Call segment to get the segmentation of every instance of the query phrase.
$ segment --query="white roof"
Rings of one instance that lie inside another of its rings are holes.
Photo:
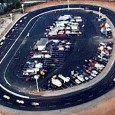
[[[74,25],[71,25],[72,30],[79,30],[78,26]]]
[[[59,46],[58,49],[60,51],[64,51],[64,47],[63,46]]]
[[[74,16],[75,19],[81,19],[81,16]]]
[[[65,23],[62,21],[57,23],[56,24],[57,27],[62,26],[60,27],[65,27]]]
[[[45,56],[42,54],[35,54],[31,57],[34,58],[43,58]]]
[[[51,40],[55,43],[59,43],[59,40],[53,40],[55,39]]]
[[[77,78],[81,81],[83,82],[84,80],[83,75],[78,75]]]
[[[38,41],[40,42],[37,42],[37,45],[40,46],[45,46],[48,42],[48,38],[42,38]]]
[[[81,16],[77,16],[73,17],[76,19],[76,22],[82,22],[82,20]]]
[[[69,82],[70,80],[70,78],[68,77],[64,77],[64,76],[60,74],[57,76],[65,82]]]
[[[109,28],[106,28],[106,31],[111,31],[111,30],[110,26]]]
[[[101,31],[103,33],[106,31],[104,26],[103,28],[102,26]]]
[[[51,79],[53,85],[55,85],[59,87],[63,86],[62,85],[62,83],[57,79],[53,79],[52,77],[52,81]]]
[[[57,19],[60,20],[67,20],[71,18],[71,15],[63,15],[65,16],[61,16]]]
[[[58,34],[64,34],[64,31],[59,31]]]
[[[82,22],[82,19],[76,19],[76,22]]]
[[[68,29],[66,32],[66,34],[70,34],[71,33]]]
[[[108,50],[112,50],[112,47],[108,46],[107,47]]]
[[[51,58],[51,55],[47,54],[43,55],[46,57],[44,58]]]
[[[105,23],[105,27],[107,28],[111,26],[107,23]]]
[[[51,31],[47,34],[51,36],[53,35],[57,35],[57,31],[53,30],[54,31]]]
[[[39,72],[39,68],[33,68],[34,72]]]
[[[24,72],[31,73],[35,72],[34,71],[34,69],[28,69]]]
[[[75,79],[75,82],[79,84],[82,83],[77,79]]]
[[[70,26],[66,26],[68,27],[64,28],[69,30],[70,28]]]
[[[35,63],[35,68],[42,68],[43,64],[41,63],[37,63],[36,65]]]

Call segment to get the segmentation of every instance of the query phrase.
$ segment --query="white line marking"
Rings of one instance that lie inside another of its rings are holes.
[[[32,18],[31,19],[25,27],[4,56],[4,57],[1,59],[0,64],[3,62],[7,55],[8,55],[9,52],[10,52],[10,50],[12,49],[16,42],[18,41],[18,40],[22,34],[33,19],[35,19],[37,17],[41,16],[42,15],[47,13],[49,13],[54,11],[65,10],[66,9],[67,10],[67,8],[63,8],[63,9],[55,9],[55,10],[51,10],[46,12],[41,13],[41,14],[37,15]],[[6,88],[1,83],[0,86],[0,87],[6,91],[16,96],[18,96],[18,97],[27,98],[27,99],[31,97],[21,95],[11,91]],[[10,85],[10,83],[6,80],[6,78],[5,78],[5,74],[10,62],[7,64],[7,66],[4,72],[4,78],[7,84],[9,84]],[[14,54],[16,54],[17,51],[18,51],[22,44],[20,44],[20,45]],[[9,29],[9,31],[6,34],[13,28],[14,25],[17,23],[18,19],[13,26],[11,27],[11,29]],[[76,8],[71,8],[71,9],[76,9]],[[19,20],[21,20],[19,19]],[[11,59],[11,60],[13,60]],[[22,17],[21,18],[22,18]],[[33,27],[33,26],[32,27]],[[6,35],[5,35],[6,36]],[[12,57],[13,58],[13,57]]]
[[[35,18],[47,13],[52,12],[57,10],[50,10],[52,11],[48,11],[40,14],[34,17],[30,20],[26,26],[22,31],[18,37],[14,42],[8,51],[1,60],[0,63],[1,64],[10,51],[18,40],[27,27],[34,18],[35,20]],[[16,51],[7,65],[4,72],[4,80],[5,80],[7,84],[11,86],[11,85],[6,78],[5,74],[6,74],[7,69],[12,60],[14,56],[17,52],[21,46],[23,44],[20,44],[20,45]],[[30,30],[29,31],[27,35],[29,34],[29,33],[32,29],[38,20],[38,18],[34,23]],[[56,9],[59,10],[65,10],[65,8],[63,9]],[[24,38],[25,39],[27,36]]]
[[[66,9],[67,11],[67,8],[62,8],[64,9],[58,9],[52,10],[45,12],[42,13],[33,17],[28,23],[22,31],[15,41],[7,52],[1,60],[0,63],[1,64],[10,51],[18,40],[27,27],[34,18],[35,20],[35,18],[47,13],[48,13],[61,10],[65,10]],[[70,8],[73,9],[79,9],[77,8]],[[11,30],[13,28],[12,26]],[[10,30],[9,29],[9,31],[10,31]]]
[[[8,81],[4,75],[4,79],[9,86],[11,86],[11,85]],[[5,76],[5,73],[4,74]]]
[[[12,60],[15,56],[18,51],[23,44],[24,41],[25,43],[25,39],[28,37],[26,36],[23,40],[21,44],[19,46],[10,60],[7,65],[4,71],[4,79],[9,86],[11,86],[11,85],[6,78],[6,72]],[[35,24],[36,24],[37,20],[36,20],[33,25],[30,29],[29,32],[31,31]]]
[[[11,91],[6,88],[0,84],[0,87],[9,93],[19,97],[29,99],[31,97],[27,96],[24,96]]]

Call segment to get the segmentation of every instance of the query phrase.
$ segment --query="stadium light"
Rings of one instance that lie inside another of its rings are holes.
[[[36,85],[38,93],[39,91],[38,82],[39,76],[40,75],[35,75],[34,78],[36,81]]]
[[[100,12],[101,14],[101,7],[99,7],[99,20],[101,16]]]
[[[24,4],[21,4],[22,9],[22,13],[24,13]]]
[[[10,15],[11,22],[13,22],[13,14],[11,12]]]
[[[70,8],[69,4],[70,4],[69,0],[67,0],[68,11]]]

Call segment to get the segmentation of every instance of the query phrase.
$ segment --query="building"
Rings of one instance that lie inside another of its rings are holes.
[[[40,51],[45,49],[46,45],[48,42],[48,38],[41,38],[36,44],[34,47],[34,49],[38,49]]]
[[[14,8],[16,9],[17,8],[20,6],[20,1],[18,0],[0,0],[0,14],[2,14],[8,11],[9,11]]]

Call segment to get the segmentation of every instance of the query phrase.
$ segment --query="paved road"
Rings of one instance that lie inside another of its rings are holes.
[[[14,86],[18,88],[21,87],[26,87],[27,90],[30,86],[32,87],[34,86],[35,88],[35,83],[27,83],[25,84],[24,78],[20,79],[20,74],[23,67],[20,65],[24,65],[26,62],[28,57],[29,57],[28,53],[29,51],[33,46],[33,45],[39,38],[44,37],[45,37],[44,34],[46,27],[50,26],[58,16],[63,14],[68,13],[69,15],[69,12],[67,11],[57,11],[56,13],[52,12],[51,14],[51,12],[40,17],[39,16],[30,30],[32,30],[28,33],[30,33],[30,36],[25,38],[23,41],[20,41],[20,38],[19,41],[19,42],[23,42],[21,44],[18,49],[18,45],[15,45],[14,52],[17,51],[17,52],[9,65],[6,70],[6,68],[4,65],[5,69],[1,71],[6,71],[5,74],[6,72],[6,78],[12,86]],[[96,52],[96,50],[95,45],[96,45],[94,40],[92,36],[96,35],[95,29],[91,21],[88,21],[92,19],[91,15],[93,14],[86,13],[81,11],[77,11],[75,10],[74,12],[70,11],[72,15],[82,15],[83,18],[88,17],[87,20],[86,25],[87,25],[85,29],[86,30],[85,34],[83,38],[74,38],[77,39],[76,42],[77,46],[76,46],[74,51],[66,62],[66,63],[61,69],[61,73],[66,76],[67,72],[64,71],[68,71],[68,74],[72,68],[74,69],[76,65],[79,66],[82,64],[83,64],[84,60],[94,56]],[[43,79],[43,81],[38,85],[43,84],[47,83],[48,79],[47,79],[45,83]],[[95,17],[95,19],[97,15],[96,15],[92,16]],[[14,85],[14,81],[13,83],[14,79],[15,80],[15,84]],[[17,57],[20,59],[15,59]],[[73,58],[73,61],[70,60]],[[91,30],[89,29],[90,27],[91,29]],[[77,56],[75,54],[76,52]],[[50,75],[49,79],[51,77]],[[54,17],[56,18],[51,18]],[[89,55],[86,54],[88,53]],[[43,24],[44,22],[44,26]],[[17,50],[15,50],[16,48]],[[47,76],[46,78],[48,78]],[[11,70],[13,71],[10,71]]]
[[[32,110],[34,109],[31,107],[26,108],[25,106],[29,106],[33,101],[37,101],[41,104],[35,109],[43,109],[41,110],[48,109],[55,109],[72,106],[83,103],[98,97],[99,96],[110,90],[114,85],[113,79],[114,77],[115,72],[114,71],[114,65],[115,67],[114,63],[111,70],[105,77],[105,78],[98,83],[93,86],[78,92],[75,92],[67,95],[63,95],[59,97],[55,97],[49,98],[51,97],[43,98],[45,97],[40,97],[36,100],[37,99],[24,99],[20,97],[16,96],[13,95],[5,92],[1,89],[2,95],[0,95],[1,98],[3,98],[2,96],[3,94],[7,94],[11,96],[10,104],[7,106],[12,106],[12,103],[14,103],[16,104],[16,101],[15,101],[17,98],[25,101],[25,104],[21,109],[25,109]],[[39,10],[38,13],[36,10],[36,12],[28,14],[26,17],[27,20],[23,19],[21,19],[21,20],[25,20],[24,22],[20,22],[20,20],[17,23],[18,24],[16,27],[16,25],[12,28],[17,28],[18,26],[19,33],[16,33],[14,29],[13,33],[12,31],[9,32],[10,36],[8,36],[8,34],[6,35],[7,39],[6,40],[6,44],[8,44],[6,50],[4,50],[2,56],[1,54],[1,58],[2,60],[7,51],[9,51],[7,58],[6,56],[3,61],[1,61],[0,71],[2,76],[4,73],[5,72],[1,70],[3,69],[4,71],[6,67],[4,66],[9,63],[9,59],[10,61],[14,55],[15,57],[14,52],[19,50],[17,49],[24,45],[24,43],[22,43],[23,39],[26,41],[27,40],[27,36],[29,29],[31,32],[32,25],[35,24],[38,18],[35,18],[27,27],[23,33],[22,31],[22,27],[23,29],[26,25],[30,17],[34,16],[34,15],[38,14]],[[102,9],[102,13],[106,14],[111,20],[115,26],[115,19],[113,18],[115,14],[115,13],[106,9]],[[4,79],[1,79],[1,83],[14,91],[16,91],[7,85],[9,84],[9,83],[6,85]],[[99,9],[93,5],[92,9],[97,10]],[[12,48],[9,52],[10,47],[14,44],[13,48]],[[18,106],[12,107],[16,108],[20,109],[20,108]],[[29,45],[27,45],[27,49],[31,46]],[[20,33],[20,32],[22,32],[21,36]],[[34,38],[31,40],[34,41]],[[16,105],[21,105],[22,104],[18,104]],[[31,44],[30,41],[28,42]],[[13,43],[17,42],[16,43],[16,44]],[[5,65],[3,66],[1,65]],[[78,6],[79,8],[79,5]],[[36,39],[36,36],[35,37]],[[10,40],[9,38],[10,37]],[[4,46],[5,48],[5,45]],[[26,55],[26,52],[25,53]]]

